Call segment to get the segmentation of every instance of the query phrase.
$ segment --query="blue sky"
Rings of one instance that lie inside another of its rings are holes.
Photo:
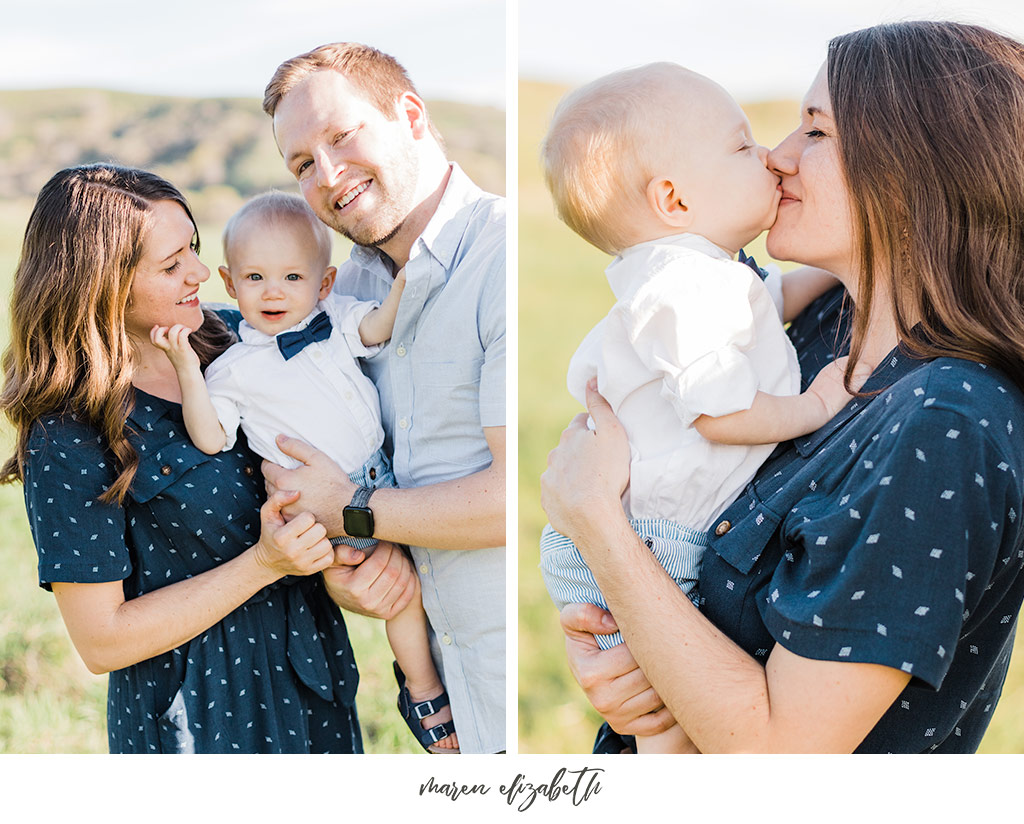
[[[364,41],[394,55],[404,64],[424,97],[504,105],[506,20],[504,0],[155,0],[27,0],[4,4],[0,36],[0,89],[87,86],[156,93],[204,96],[230,95],[259,97],[279,62],[323,43],[341,40]]]
[[[562,0],[518,0],[520,77],[576,84],[621,68],[659,60],[675,61],[715,79],[740,100],[800,98],[824,59],[830,36],[886,21],[923,18],[950,19],[983,24],[1024,40],[1024,4],[1018,0],[840,0],[699,0],[589,0],[585,3]]]

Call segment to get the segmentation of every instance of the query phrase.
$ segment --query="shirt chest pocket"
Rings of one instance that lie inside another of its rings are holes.
[[[139,508],[140,516],[149,518],[151,527],[160,531],[167,539],[172,548],[181,548],[192,543],[208,544],[219,551],[231,535],[232,544],[241,540],[254,529],[258,536],[262,480],[253,456],[238,449],[212,456],[203,453],[187,441],[175,441],[156,448],[152,444],[142,457],[130,494]]]

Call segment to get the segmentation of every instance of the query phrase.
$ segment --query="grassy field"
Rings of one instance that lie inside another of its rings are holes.
[[[580,410],[565,390],[565,373],[570,357],[585,333],[609,308],[613,298],[602,273],[609,259],[589,246],[557,221],[539,172],[538,148],[553,108],[565,89],[540,83],[521,82],[519,92],[519,325],[520,347],[519,410],[519,747],[523,753],[568,753],[589,752],[599,720],[568,672],[557,616],[543,586],[538,568],[538,538],[546,519],[539,505],[539,475],[544,471],[547,452],[556,445],[563,426]],[[1024,651],[1016,651],[1004,695],[980,750],[991,753],[1024,752]],[[746,106],[757,139],[766,146],[774,145],[791,129],[797,106],[796,102]],[[766,257],[760,240],[747,248],[761,260]]]
[[[106,677],[89,674],[71,645],[52,595],[37,586],[36,556],[28,528],[20,485],[0,486],[0,569],[5,570],[0,582],[0,753],[106,753]],[[356,616],[345,616],[361,676],[357,702],[367,753],[422,753],[394,706],[397,694],[383,622]],[[0,205],[0,293],[4,294],[0,310],[0,339],[5,347],[8,328],[7,296],[31,202],[7,202]],[[229,302],[217,275],[220,226],[200,226],[204,241],[202,258],[214,274],[201,290],[203,300]],[[12,450],[10,431],[0,423],[0,452],[5,458]],[[347,258],[348,244],[336,243],[335,263]]]

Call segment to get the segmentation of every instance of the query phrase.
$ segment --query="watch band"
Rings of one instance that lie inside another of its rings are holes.
[[[352,507],[366,508],[369,500],[375,489],[370,487],[358,486],[350,503]]]

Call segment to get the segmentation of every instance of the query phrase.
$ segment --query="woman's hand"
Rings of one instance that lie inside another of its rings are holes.
[[[614,632],[617,628],[611,614],[592,604],[569,604],[561,611],[561,625],[566,637],[566,647],[570,670],[591,703],[615,731],[621,734],[646,736],[663,732],[674,725],[675,721],[636,663],[625,644],[621,644],[608,650],[601,650],[593,635]]]
[[[548,468],[541,477],[541,503],[553,528],[579,543],[578,538],[600,515],[622,515],[620,499],[628,484],[630,455],[629,444],[624,430],[607,402],[597,391],[595,378],[587,384],[587,407],[595,428],[587,428],[587,414],[578,414],[563,432],[558,446],[548,455]]]
[[[301,512],[286,523],[282,509],[298,500],[299,492],[276,490],[260,509],[261,531],[259,540],[253,548],[255,558],[260,565],[277,573],[282,577],[289,575],[309,575],[326,569],[334,560],[334,549],[327,538],[327,530],[308,512]]]

